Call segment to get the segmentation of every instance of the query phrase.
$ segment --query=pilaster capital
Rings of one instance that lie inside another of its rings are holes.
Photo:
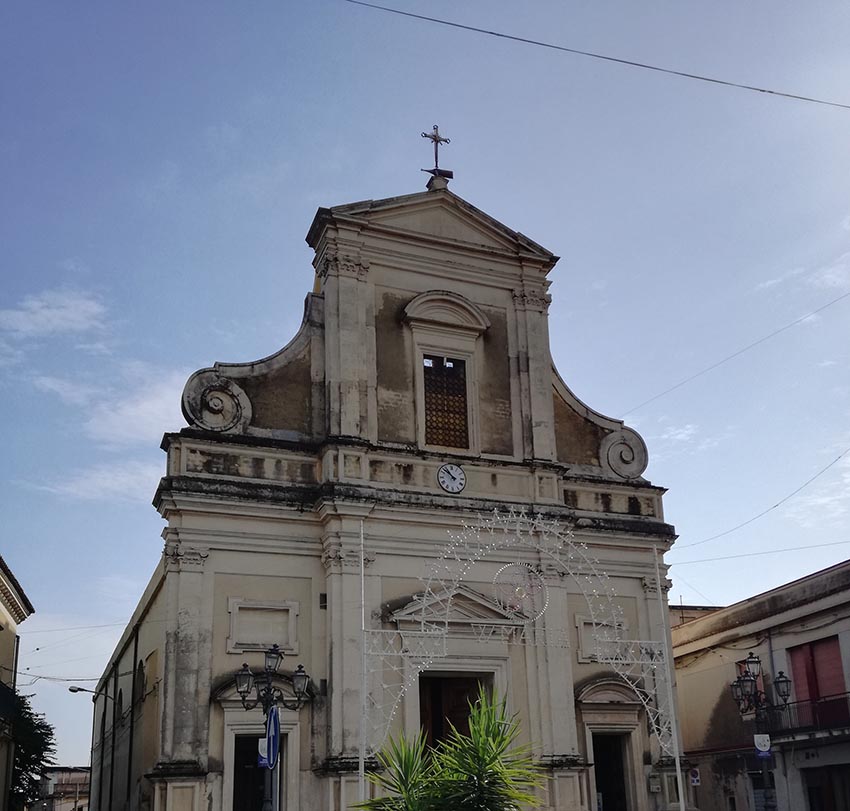
[[[642,579],[642,588],[647,595],[653,595],[657,592],[658,586],[658,579],[654,576],[644,576]],[[662,578],[661,583],[661,588],[662,592],[667,593],[672,587],[672,581],[667,578]]]
[[[352,570],[359,569],[360,563],[360,548],[358,543],[334,537],[324,540],[321,560],[326,570],[333,573],[340,573],[345,569]],[[367,568],[376,560],[376,553],[367,547],[364,551],[364,563]]]
[[[518,308],[544,313],[547,312],[552,299],[550,295],[541,288],[524,288],[512,290],[514,305]]]
[[[336,276],[341,276],[364,280],[367,276],[370,265],[369,260],[363,258],[357,253],[329,248],[323,255],[318,268],[319,277]]]
[[[209,551],[206,547],[190,546],[183,543],[167,539],[163,551],[163,557],[165,561],[166,572],[181,572],[192,571],[199,572],[203,570],[206,561],[209,556]]]

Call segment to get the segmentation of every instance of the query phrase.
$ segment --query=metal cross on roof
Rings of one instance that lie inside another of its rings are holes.
[[[439,170],[438,152],[440,144],[450,144],[450,139],[440,135],[438,125],[434,124],[432,132],[422,132],[421,136],[432,141],[434,146],[434,154],[435,164],[434,169],[428,170],[421,170],[438,177],[453,178],[453,173],[449,170]]]

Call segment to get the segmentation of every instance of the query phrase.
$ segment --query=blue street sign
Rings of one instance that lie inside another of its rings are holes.
[[[266,738],[266,760],[268,769],[274,769],[277,763],[279,753],[280,741],[280,728],[279,715],[277,706],[272,706],[267,717]]]

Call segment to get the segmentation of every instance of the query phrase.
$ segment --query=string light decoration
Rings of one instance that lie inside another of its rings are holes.
[[[481,576],[471,577],[474,567],[486,561],[499,565],[494,576],[485,578],[491,582],[493,603],[506,615],[506,621],[468,619],[463,628],[477,641],[500,641],[512,644],[570,647],[567,629],[548,626],[546,612],[550,603],[550,583],[569,578],[577,587],[585,601],[592,629],[591,659],[608,666],[631,687],[644,708],[663,755],[675,757],[672,729],[672,710],[667,699],[669,673],[663,641],[627,639],[624,613],[611,580],[585,543],[576,539],[570,527],[558,520],[513,509],[507,512],[496,510],[462,526],[461,531],[449,533],[450,540],[429,565],[422,580],[423,588],[404,610],[406,624],[416,629],[366,630],[364,640],[370,685],[369,694],[369,750],[374,753],[385,741],[407,691],[416,686],[420,674],[447,655],[449,639],[460,637],[459,623],[451,616],[466,582],[481,582]],[[504,563],[506,554],[515,559]]]

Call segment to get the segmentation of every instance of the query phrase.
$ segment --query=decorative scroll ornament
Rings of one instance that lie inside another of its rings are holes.
[[[634,430],[623,428],[604,437],[600,447],[600,458],[603,467],[608,469],[617,476],[626,479],[633,479],[639,477],[646,469],[648,462],[648,452],[642,439]]]
[[[252,417],[251,403],[246,393],[234,381],[222,377],[212,370],[201,370],[190,377],[184,389],[182,400],[183,414],[189,424],[207,431],[224,432],[242,432],[249,425]]]

